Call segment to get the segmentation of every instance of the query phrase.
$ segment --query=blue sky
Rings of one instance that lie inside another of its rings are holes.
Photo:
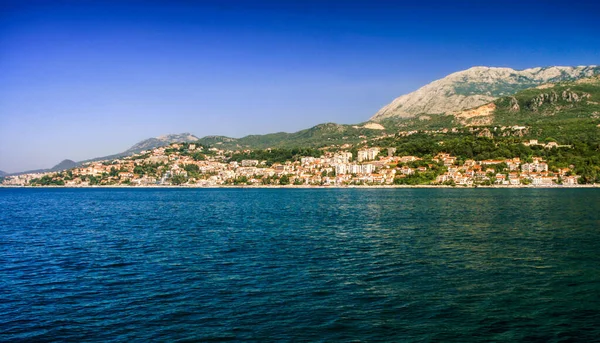
[[[50,167],[64,159],[81,160],[120,152],[142,139],[169,133],[190,132],[198,136],[213,135],[240,136],[282,131],[292,132],[325,122],[356,123],[364,121],[394,98],[450,73],[478,65],[511,67],[518,69],[539,66],[600,64],[600,5],[587,1],[418,1],[210,1],[20,1],[0,1],[0,169],[9,172]]]

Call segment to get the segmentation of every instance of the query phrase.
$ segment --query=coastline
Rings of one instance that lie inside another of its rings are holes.
[[[430,189],[476,189],[480,188],[485,189],[559,189],[596,188],[600,189],[600,184],[584,184],[580,185],[497,185],[493,186],[489,185],[477,185],[473,186],[459,185],[454,186],[442,185],[332,185],[325,186],[303,185],[219,185],[208,186],[186,185],[157,185],[135,186],[119,185],[67,186],[24,186],[0,185],[0,188],[17,188],[28,189],[49,188],[56,189],[60,188],[71,189],[77,189],[81,188],[90,189],[185,189],[411,189],[415,188]]]

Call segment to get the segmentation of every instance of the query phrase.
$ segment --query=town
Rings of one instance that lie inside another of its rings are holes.
[[[447,153],[439,153],[430,157],[398,156],[394,147],[363,147],[354,154],[348,150],[338,149],[332,152],[325,148],[320,149],[312,156],[297,156],[292,160],[270,163],[266,160],[254,159],[232,160],[234,156],[250,154],[251,150],[234,151],[190,143],[175,143],[168,146],[156,148],[118,159],[84,163],[76,168],[60,172],[27,174],[6,177],[1,185],[8,186],[68,186],[72,187],[95,186],[182,186],[205,187],[238,186],[321,186],[327,187],[401,185],[488,186],[534,186],[577,185],[579,177],[573,173],[573,168],[552,168],[540,157],[531,157],[526,161],[516,157],[508,159],[484,160],[460,159]],[[526,145],[537,145],[537,140],[522,143]],[[266,149],[265,153],[269,153],[272,149]]]

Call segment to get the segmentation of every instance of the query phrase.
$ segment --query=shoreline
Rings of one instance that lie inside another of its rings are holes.
[[[201,186],[191,185],[154,185],[138,186],[116,185],[105,185],[83,186],[72,185],[68,186],[24,186],[0,185],[0,188],[21,188],[26,189],[49,188],[55,189],[55,188],[78,189],[80,188],[101,189],[176,189],[406,189],[415,188],[432,189],[436,188],[443,189],[475,189],[479,188],[486,189],[555,189],[600,188],[600,184],[584,184],[582,185],[497,185],[493,186],[489,185],[478,185],[472,186],[458,185],[454,186],[442,185],[345,185],[337,186],[291,185],[227,185]]]

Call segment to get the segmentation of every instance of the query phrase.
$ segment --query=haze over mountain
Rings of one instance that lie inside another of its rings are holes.
[[[70,169],[75,167],[79,164],[78,163],[74,161],[69,159],[65,159],[58,164],[51,168],[51,171],[58,171]]]
[[[559,66],[530,68],[522,70],[516,70],[509,68],[483,67],[479,66],[453,73],[441,79],[432,82],[411,93],[396,98],[389,104],[380,109],[376,114],[370,118],[374,121],[379,121],[386,118],[407,118],[414,117],[420,114],[437,114],[454,112],[480,106],[500,97],[514,94],[521,90],[547,83],[575,80],[595,75],[600,73],[600,66],[589,66],[567,67]]]
[[[169,144],[181,142],[189,142],[198,141],[199,138],[189,133],[183,133],[179,134],[168,134],[143,140],[135,144],[125,151],[111,155],[92,158],[77,162],[67,159],[63,160],[58,164],[51,168],[44,169],[30,170],[13,173],[9,174],[12,175],[30,173],[39,173],[55,171],[60,171],[73,168],[85,162],[101,160],[107,160],[130,155],[145,150],[169,145]],[[3,176],[1,171],[0,176]],[[5,175],[9,175],[7,172]]]
[[[134,154],[144,150],[147,150],[169,145],[173,143],[187,142],[191,142],[198,141],[199,138],[189,133],[182,133],[178,134],[168,134],[146,139],[139,142],[135,144],[126,150],[122,152],[112,155],[92,158],[78,162],[79,163],[115,158]]]
[[[4,173],[4,175],[2,175],[0,172],[0,176],[11,175],[28,174],[33,173],[37,173],[56,172],[65,170],[73,168],[78,166],[80,164],[76,162],[69,159],[65,159],[51,168],[46,168],[33,170],[29,170],[12,173]]]
[[[147,139],[137,143],[125,151],[123,153],[133,153],[145,150],[168,145],[172,143],[183,142],[191,142],[199,140],[199,138],[189,133],[182,133],[180,134],[169,134]]]
[[[174,143],[187,142],[191,142],[198,141],[199,138],[189,133],[182,133],[178,134],[168,134],[146,139],[139,142],[135,144],[126,150],[117,154],[89,159],[78,162],[80,163],[108,159],[131,155],[140,152],[140,151],[152,149],[168,145]]]

